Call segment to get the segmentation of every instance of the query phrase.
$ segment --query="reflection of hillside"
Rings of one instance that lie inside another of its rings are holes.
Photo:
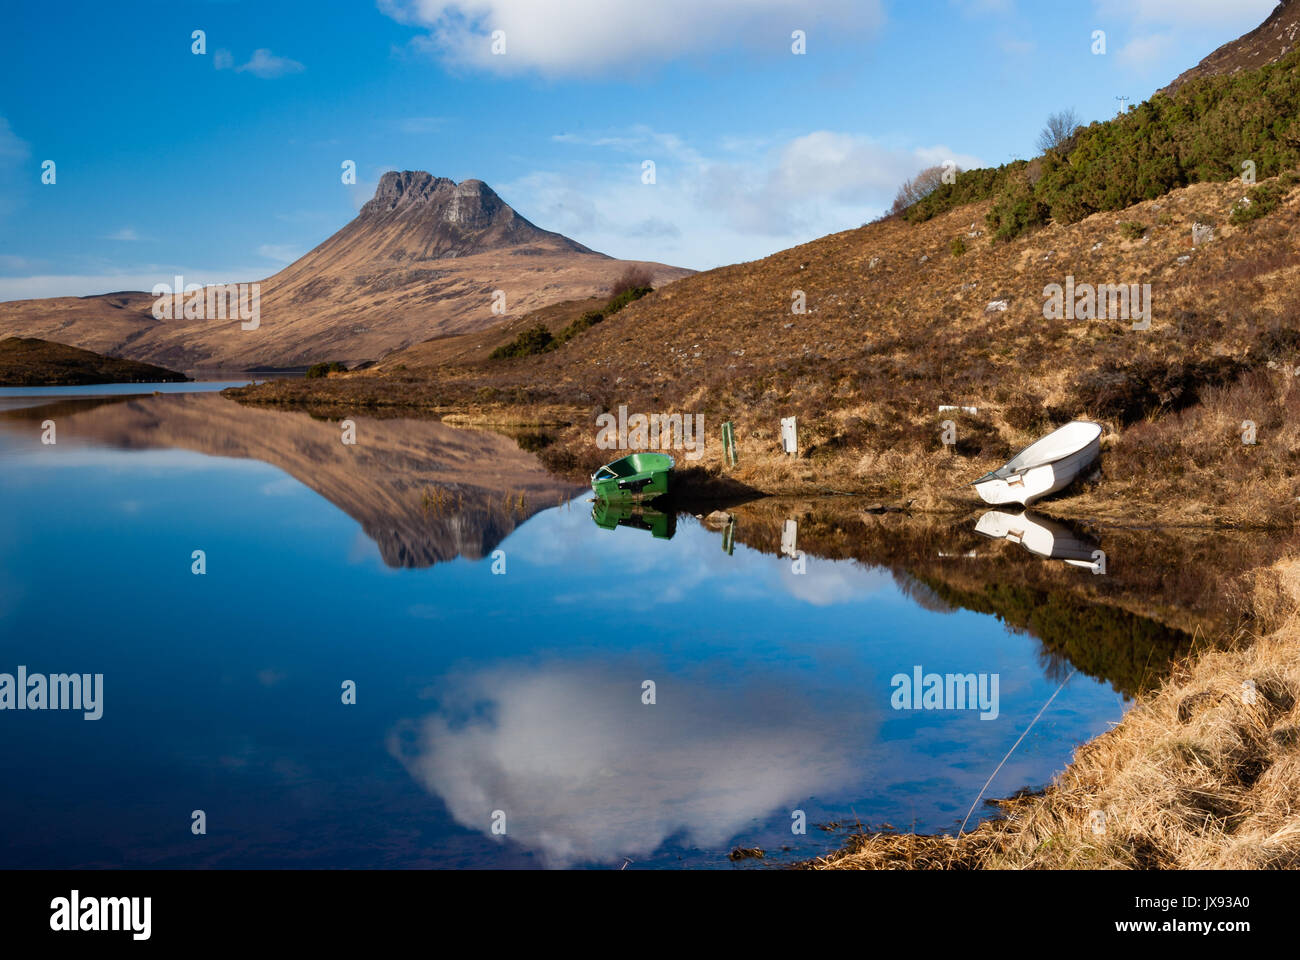
[[[487,554],[528,517],[575,495],[579,490],[552,477],[513,441],[496,434],[453,428],[434,421],[355,418],[357,443],[345,446],[338,422],[316,420],[307,415],[243,406],[214,393],[139,397],[90,407],[58,405],[59,443],[92,443],[122,449],[180,448],[212,456],[257,459],[283,470],[355,519],[378,546],[385,563],[395,567],[422,567],[464,556],[475,560]],[[0,418],[0,430],[21,421],[40,420],[49,415],[50,406],[9,411]]]
[[[1166,674],[1171,660],[1189,651],[1193,636],[1211,644],[1232,635],[1250,619],[1249,588],[1243,578],[1250,570],[1267,565],[1287,547],[1276,538],[1217,530],[1131,530],[1112,528],[1075,532],[1081,539],[1098,540],[1108,559],[1105,576],[1040,557],[1012,542],[991,541],[975,531],[976,518],[863,514],[855,501],[770,499],[734,506],[736,540],[752,548],[778,555],[786,519],[796,518],[798,550],[813,558],[850,559],[890,569],[908,592],[925,595],[933,604],[956,606],[995,615],[1014,628],[1027,631],[1043,643],[1045,659],[1067,658],[1074,666],[1128,694],[1147,688]]]

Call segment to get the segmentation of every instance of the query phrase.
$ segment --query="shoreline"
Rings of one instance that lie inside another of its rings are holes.
[[[1001,813],[963,834],[856,833],[825,856],[790,865],[795,869],[948,869],[1280,867],[1300,865],[1300,824],[1287,825],[1290,797],[1300,783],[1300,713],[1295,708],[1300,692],[1300,563],[1286,536],[1266,536],[1284,555],[1238,571],[1258,632],[1226,630],[1174,658],[1153,690],[1135,692],[1135,703],[1116,727],[1078,746],[1062,772],[1039,795],[983,800]],[[1285,509],[1250,520],[1233,510],[1196,512],[1172,508],[1166,484],[1152,484],[1138,504],[1112,492],[1104,476],[1034,506],[1041,514],[1140,537],[1145,532],[1178,530],[1193,534],[1282,534],[1295,531]],[[716,443],[709,446],[703,460],[689,468],[701,476],[691,489],[728,488],[751,511],[791,498],[808,501],[814,509],[824,494],[814,488],[832,480],[841,488],[844,457],[790,459],[757,449],[753,435],[741,443],[741,468],[723,471]],[[900,489],[877,477],[840,492],[859,500],[914,498],[911,514],[931,523],[989,508],[976,497],[955,495],[938,487],[959,472],[977,476],[984,460],[953,470],[958,459],[925,453],[902,460],[928,462],[927,487]],[[572,421],[539,454],[548,468],[572,476],[585,471],[593,459],[592,440]],[[526,427],[557,416],[540,417],[538,408],[492,408],[447,404],[461,425]],[[1114,431],[1102,459],[1123,440],[1123,433]],[[391,413],[410,413],[412,408],[391,407]]]
[[[1155,689],[1135,693],[1136,702],[1117,726],[1078,747],[1061,773],[1038,795],[983,801],[1001,812],[964,834],[857,833],[827,855],[791,865],[794,869],[873,869],[1186,868],[1300,865],[1300,824],[1287,825],[1287,800],[1300,784],[1300,715],[1295,708],[1300,693],[1300,562],[1287,536],[1262,538],[1284,553],[1277,559],[1237,571],[1259,632],[1226,631],[1174,659]],[[842,471],[853,454],[788,457],[773,452],[775,438],[742,428],[737,416],[741,465],[724,471],[716,443],[707,446],[704,458],[686,469],[689,490],[758,509],[785,498],[821,502],[833,477],[836,494],[893,505],[913,499],[910,514],[932,523],[990,508],[975,496],[950,492],[961,475],[978,476],[992,459],[895,450],[895,464],[911,465],[921,481],[910,486],[867,472],[846,483]],[[1087,523],[1109,532],[1183,531],[1194,535],[1294,533],[1295,504],[1254,516],[1221,499],[1224,509],[1207,509],[1217,491],[1211,490],[1195,510],[1180,505],[1179,491],[1153,477],[1127,478],[1128,497],[1105,475],[1034,506],[1036,512],[1061,520]],[[553,427],[558,435],[538,452],[546,468],[566,476],[585,476],[599,454],[575,407],[486,405],[442,402],[448,421],[467,426]],[[1102,454],[1103,469],[1125,437],[1126,431],[1112,430]],[[429,415],[432,409],[384,404],[385,414]],[[261,402],[267,389],[228,391],[255,394]],[[370,413],[346,402],[329,405]]]

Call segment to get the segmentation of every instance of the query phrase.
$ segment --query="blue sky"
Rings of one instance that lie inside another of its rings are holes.
[[[1275,0],[827,0],[320,0],[81,3],[10,4],[0,38],[0,299],[146,289],[181,272],[190,283],[267,277],[349,221],[386,169],[423,169],[445,177],[483,179],[528,219],[613,255],[701,268],[755,258],[870,220],[889,204],[901,179],[944,158],[983,166],[1030,155],[1047,114],[1072,106],[1084,122],[1114,114],[1117,94],[1140,101],[1222,43],[1252,29],[1270,13]],[[341,183],[341,164],[355,161],[357,185]],[[793,30],[806,32],[806,54],[791,53]],[[205,30],[206,53],[192,53],[192,31]],[[56,183],[41,184],[43,161],[55,161]],[[1106,31],[1106,54],[1092,53],[1095,30]],[[641,182],[645,160],[655,162],[655,184]],[[505,53],[490,52],[495,30],[504,31]]]

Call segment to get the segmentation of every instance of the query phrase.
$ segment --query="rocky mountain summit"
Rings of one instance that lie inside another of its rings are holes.
[[[1184,72],[1158,93],[1169,94],[1196,77],[1237,73],[1241,71],[1255,69],[1277,61],[1296,47],[1300,37],[1300,0],[1284,0],[1259,27],[1247,34],[1220,47],[1194,67]]]

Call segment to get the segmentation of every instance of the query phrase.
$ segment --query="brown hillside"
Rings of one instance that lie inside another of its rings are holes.
[[[0,333],[48,338],[90,349],[188,369],[298,367],[334,359],[351,365],[430,338],[473,331],[498,323],[502,317],[492,312],[495,290],[504,292],[507,318],[554,303],[596,296],[606,291],[631,263],[647,268],[658,286],[692,272],[656,263],[619,261],[593,251],[561,235],[538,228],[517,213],[480,180],[455,182],[420,172],[385,173],[374,195],[353,221],[303,257],[261,283],[261,322],[257,330],[242,330],[237,320],[154,319],[152,295],[138,292],[0,303]]]

